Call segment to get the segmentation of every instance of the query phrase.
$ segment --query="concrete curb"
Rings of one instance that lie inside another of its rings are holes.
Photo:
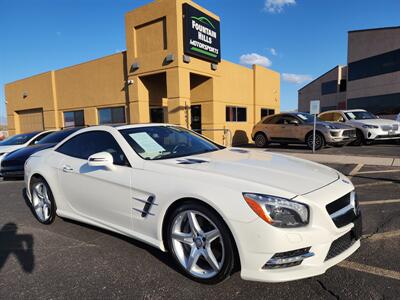
[[[311,154],[299,153],[279,152],[275,152],[282,154],[296,157],[312,161],[323,163],[348,164],[359,164],[381,166],[391,166],[400,167],[400,158],[382,157],[360,156],[337,155],[323,154]]]

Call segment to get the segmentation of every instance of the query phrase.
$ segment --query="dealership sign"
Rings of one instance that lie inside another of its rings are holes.
[[[184,50],[185,54],[209,61],[216,63],[221,62],[220,39],[220,23],[215,19],[205,14],[199,10],[186,3],[183,5],[184,23],[183,21],[184,30]]]

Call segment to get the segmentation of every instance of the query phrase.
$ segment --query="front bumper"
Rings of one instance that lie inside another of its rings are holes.
[[[233,233],[238,246],[241,264],[241,277],[246,280],[269,282],[283,282],[306,278],[323,274],[326,270],[344,260],[360,247],[361,230],[357,230],[361,221],[361,217],[356,221],[339,228],[335,224],[327,212],[325,206],[338,199],[335,195],[345,195],[353,188],[351,184],[345,183],[340,178],[337,182],[306,195],[296,197],[296,201],[307,203],[310,207],[310,223],[304,227],[289,229],[284,229],[273,227],[259,218],[250,223],[232,222]],[[293,251],[306,248],[314,255],[304,259],[301,264],[279,268],[265,268],[266,263],[278,253]],[[343,246],[348,236],[352,237],[350,242]]]
[[[20,178],[24,178],[24,169],[19,167],[2,167],[0,170],[1,176],[4,177]]]
[[[330,129],[329,131],[324,134],[325,140],[327,144],[341,144],[343,145],[348,144],[352,142],[356,139],[356,133],[355,129]]]
[[[375,129],[363,129],[363,132],[365,139],[370,140],[389,140],[400,139],[400,130],[391,130],[387,131],[380,129],[382,128],[379,128]]]

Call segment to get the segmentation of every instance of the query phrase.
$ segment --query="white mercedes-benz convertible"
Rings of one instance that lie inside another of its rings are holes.
[[[191,131],[177,126],[164,124],[143,124],[117,127],[99,126],[79,130],[53,148],[39,152],[30,157],[25,166],[25,178],[27,194],[34,214],[41,223],[50,224],[58,216],[79,221],[110,230],[142,241],[165,251],[169,251],[179,267],[189,277],[202,283],[216,283],[225,279],[236,269],[240,269],[242,279],[272,282],[289,281],[321,274],[353,253],[360,246],[361,218],[352,183],[342,174],[328,167],[311,162],[258,150],[225,148]]]

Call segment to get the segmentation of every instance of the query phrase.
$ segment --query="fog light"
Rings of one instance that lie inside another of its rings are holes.
[[[309,251],[311,247],[307,247],[307,248],[298,249],[296,250],[278,253],[275,254],[263,267],[263,269],[269,269],[284,268],[296,266],[301,264],[304,259],[311,257],[315,255],[313,252],[309,252]]]

